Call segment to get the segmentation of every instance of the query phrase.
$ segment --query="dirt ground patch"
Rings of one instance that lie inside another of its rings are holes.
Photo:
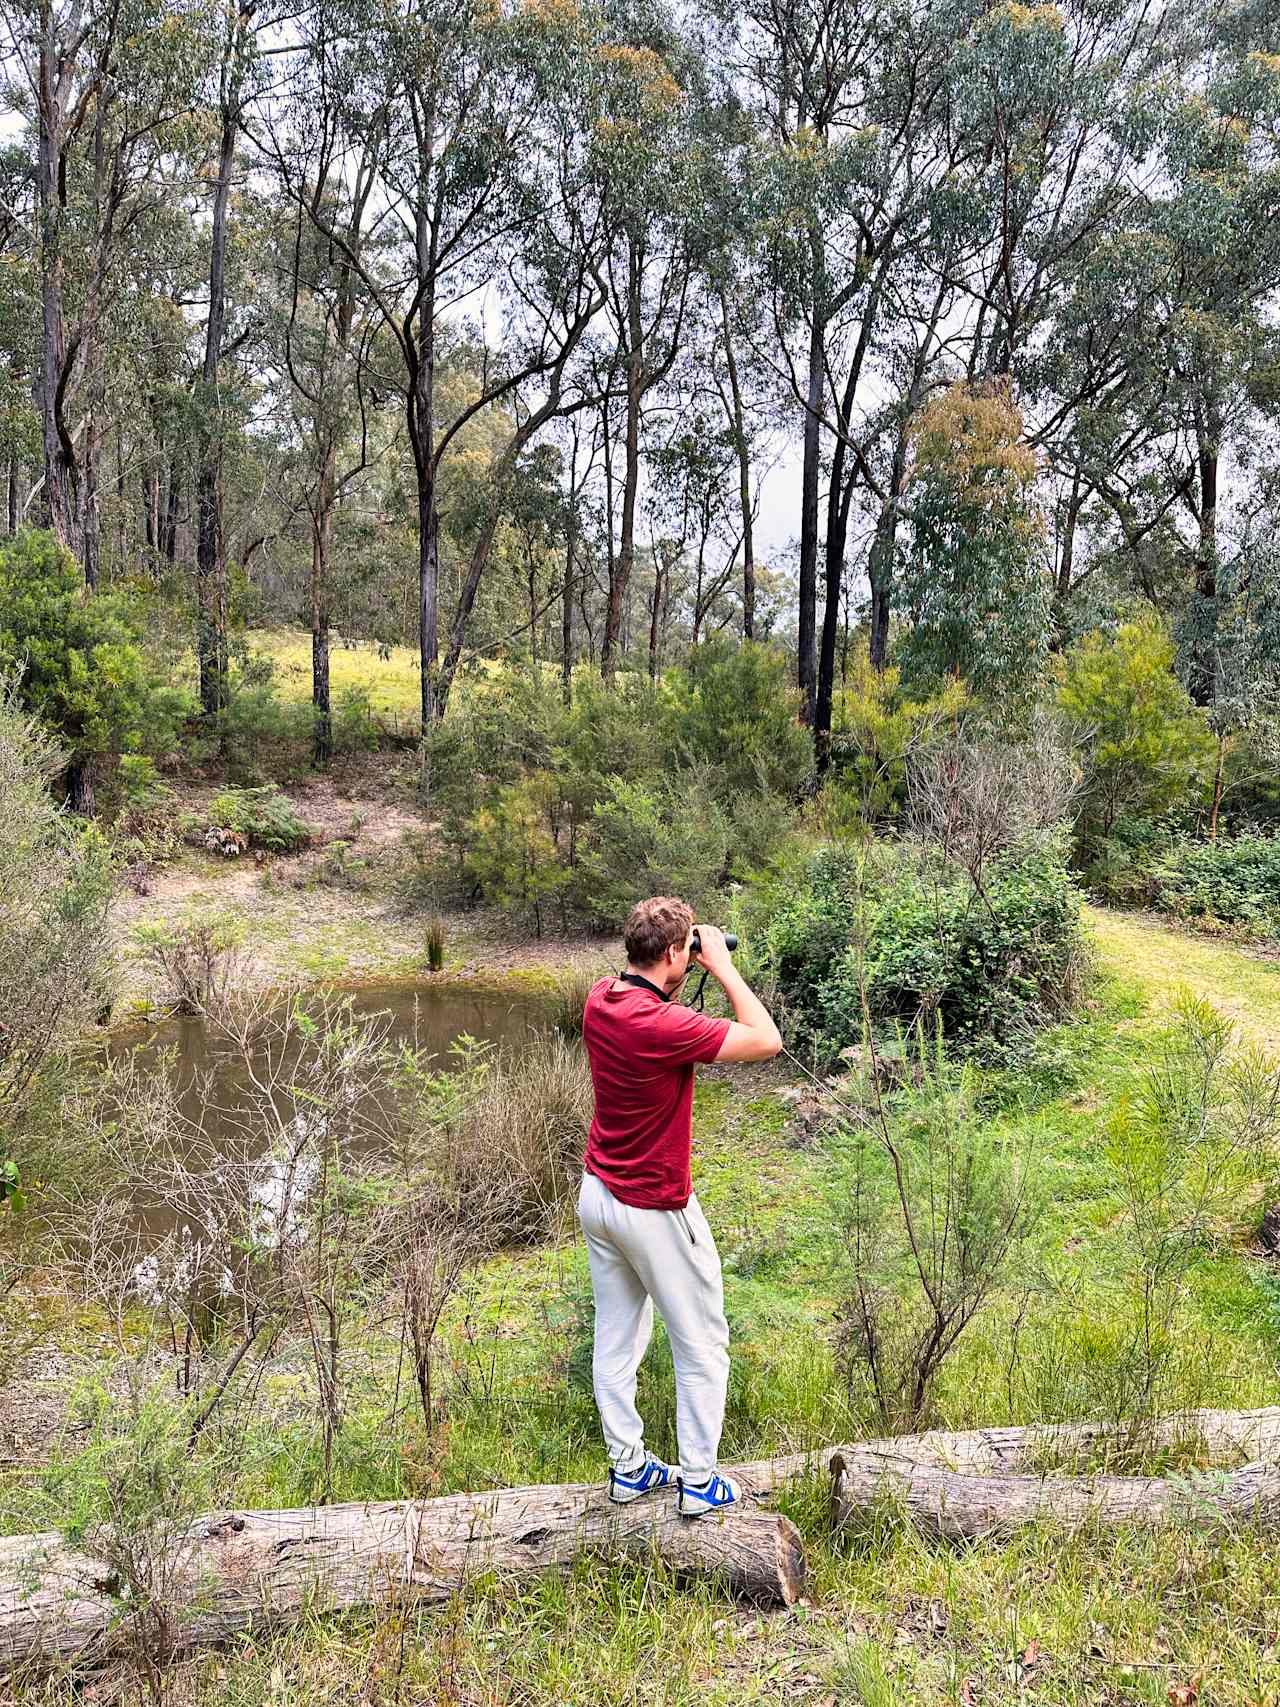
[[[212,925],[236,944],[247,981],[258,986],[292,980],[350,982],[423,975],[427,906],[412,901],[397,884],[397,868],[409,863],[408,840],[433,837],[435,826],[429,815],[384,790],[316,776],[285,791],[314,838],[310,847],[289,857],[243,855],[227,860],[198,848],[184,848],[176,859],[147,873],[140,893],[126,887],[116,902],[112,919],[121,959],[120,1017],[165,997],[138,934],[138,926]],[[510,917],[480,910],[444,909],[447,975],[481,977],[585,965],[604,972],[620,964],[621,944],[587,932],[539,938],[514,926]],[[211,786],[190,789],[183,797],[189,810],[200,814],[218,790]]]

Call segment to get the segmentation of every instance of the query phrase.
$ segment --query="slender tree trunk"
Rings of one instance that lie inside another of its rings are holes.
[[[8,460],[7,483],[7,531],[11,537],[17,534],[21,514],[20,467],[16,452],[11,452]]]
[[[118,423],[115,437],[116,457],[116,530],[115,551],[118,564],[122,565],[126,562],[127,550],[126,514],[127,510],[127,483],[125,463],[124,434]]]
[[[634,564],[635,514],[640,472],[639,441],[641,406],[644,388],[644,348],[641,293],[643,261],[638,241],[630,238],[628,260],[628,334],[624,480],[621,528],[616,574],[611,575],[609,605],[601,651],[601,668],[603,677],[611,679],[616,667],[619,637]]]
[[[43,512],[45,522],[64,546],[75,552],[77,545],[75,521],[77,470],[75,452],[65,418],[66,393],[72,375],[66,351],[64,229],[64,184],[61,152],[70,66],[64,64],[62,46],[57,37],[58,10],[51,4],[44,5],[37,92],[38,136],[36,171],[42,323],[42,344],[39,392],[44,458]]]
[[[803,442],[802,496],[799,575],[798,646],[798,680],[801,696],[801,717],[806,724],[813,726],[815,714],[817,664],[816,651],[816,603],[820,458],[820,415],[823,373],[822,327],[816,309],[810,337],[808,377]]]
[[[829,765],[836,650],[840,616],[840,597],[844,574],[848,517],[853,488],[852,480],[844,479],[844,445],[839,442],[834,453],[827,510],[824,575],[824,612],[819,653],[814,722],[815,757],[818,774],[824,775]]]
[[[418,615],[421,687],[420,709],[424,734],[429,730],[442,708],[443,700],[437,700],[438,642],[438,514],[435,504],[434,471],[429,465],[425,477],[419,473],[419,606]]]
[[[561,606],[561,658],[562,700],[566,709],[571,708],[573,696],[572,682],[573,642],[573,588],[574,584],[577,524],[577,510],[575,484],[576,454],[570,478],[570,501],[566,519],[565,544],[565,564]]]
[[[227,688],[226,594],[220,489],[222,430],[218,390],[220,361],[226,318],[225,266],[229,223],[229,200],[239,120],[239,76],[236,66],[238,25],[233,25],[223,65],[222,110],[219,167],[212,214],[209,306],[202,374],[203,391],[196,480],[196,518],[197,651],[201,704],[205,717],[215,718],[226,704]]]
[[[320,768],[327,766],[332,755],[332,728],[330,682],[329,583],[328,559],[332,529],[335,448],[331,438],[327,440],[318,483],[316,514],[313,529],[313,550],[310,594],[311,614],[314,733],[313,740],[313,763]]]
[[[99,413],[104,401],[104,384],[100,356],[95,355],[88,416],[85,425],[81,462],[79,531],[82,544],[83,562],[86,584],[90,590],[97,590],[101,573],[101,527],[98,478],[100,450]]]
[[[745,424],[745,414],[728,311],[727,294],[721,293],[720,300],[727,369],[732,405],[732,436],[738,462],[739,488],[742,528],[743,572],[743,637],[748,640],[754,638],[755,620],[755,576],[749,450]]]
[[[655,572],[650,622],[648,658],[648,672],[651,683],[656,683],[658,672],[659,652],[660,619],[664,573],[663,562],[660,550],[655,550],[654,555]]]
[[[1054,650],[1062,650],[1068,638],[1067,608],[1073,582],[1075,533],[1081,506],[1081,484],[1080,471],[1078,467],[1073,472],[1072,488],[1065,509],[1054,596]]]
[[[532,663],[536,671],[539,664],[538,626],[538,607],[535,557],[531,545],[526,545],[526,581],[530,615],[529,631]]]
[[[86,440],[81,487],[82,503],[80,523],[84,572],[87,588],[95,591],[100,581],[101,560],[100,512],[98,498],[98,460],[97,451],[92,442],[97,427],[91,412],[86,428]]]
[[[1221,414],[1214,400],[1209,401],[1197,422],[1197,454],[1199,478],[1199,539],[1195,564],[1196,628],[1188,675],[1188,690],[1194,703],[1206,708],[1216,701],[1218,560],[1217,523]]]
[[[587,637],[587,663],[594,668],[596,661],[596,644],[595,631],[588,608],[588,597],[587,574],[584,570],[579,579],[578,607],[583,629]]]
[[[868,574],[871,596],[869,651],[870,663],[875,670],[882,671],[887,663],[892,591],[900,497],[906,486],[908,463],[907,423],[916,403],[916,391],[913,387],[905,420],[899,430],[895,445],[888,490],[879,512],[868,561]]]
[[[144,543],[149,551],[158,550],[160,545],[158,476],[154,469],[148,468],[142,476]]]
[[[181,464],[178,451],[175,446],[170,461],[164,516],[160,532],[159,549],[170,564],[175,564],[178,521],[181,498]]]

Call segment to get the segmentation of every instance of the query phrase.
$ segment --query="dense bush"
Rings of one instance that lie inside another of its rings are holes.
[[[277,853],[293,852],[306,845],[310,839],[310,832],[286,796],[272,785],[262,787],[225,790],[215,797],[208,810],[207,821],[210,828],[226,832],[242,841],[242,845]]]
[[[1004,1049],[1068,1008],[1078,990],[1082,950],[1079,896],[1067,871],[1060,837],[1040,835],[997,855],[986,867],[980,892],[966,872],[922,857],[909,847],[862,852],[837,848],[822,848],[790,883],[763,935],[760,953],[765,971],[772,976],[792,1032],[820,1056],[833,1057],[864,1035],[863,996],[874,1024],[939,1026],[958,1048]]]
[[[899,668],[873,669],[864,646],[836,700],[831,750],[832,782],[848,792],[862,822],[869,827],[893,815],[905,805],[907,766],[912,757],[941,732],[954,729],[970,698],[963,683],[950,676],[935,694],[915,699],[903,691]]]
[[[741,793],[762,793],[783,798],[796,796],[806,786],[813,764],[812,742],[798,717],[798,698],[791,686],[785,656],[749,642],[735,647],[720,638],[695,648],[684,671],[674,676],[675,739],[693,763],[714,767],[717,794],[725,801]]]
[[[1210,843],[1181,838],[1173,841],[1152,858],[1145,871],[1150,887],[1150,902],[1159,909],[1182,916],[1201,917],[1272,934],[1280,934],[1280,839],[1261,835],[1243,835]]]
[[[144,655],[139,615],[123,593],[103,591],[87,597],[82,574],[71,556],[48,532],[28,531],[0,544],[0,669],[7,671],[22,706],[38,715],[61,742],[73,806],[90,814],[95,810],[90,768],[101,755],[128,750],[167,751],[174,743],[178,727],[191,706],[181,693],[157,683]]]
[[[708,909],[730,870],[733,837],[729,819],[717,803],[707,771],[702,769],[641,783],[613,782],[595,811],[579,864],[576,886],[579,908],[605,924],[618,925],[638,898],[654,894],[682,895],[697,912]]]
[[[1211,770],[1214,744],[1202,712],[1194,706],[1173,672],[1174,644],[1163,626],[1150,621],[1127,623],[1111,634],[1090,633],[1059,662],[1058,705],[1075,729],[1078,756],[1083,770],[1077,838],[1080,857],[1087,862],[1123,818],[1153,818],[1186,802]]]
[[[784,661],[764,648],[710,643],[670,682],[656,686],[634,676],[609,685],[587,676],[576,682],[571,706],[563,706],[558,679],[540,671],[513,671],[467,684],[439,729],[429,732],[424,756],[432,806],[439,812],[443,857],[415,873],[418,888],[433,900],[444,890],[509,908],[542,928],[547,906],[614,925],[643,894],[668,889],[706,906],[721,885],[764,861],[790,823],[792,802],[807,783],[811,767],[809,738],[799,724]]]

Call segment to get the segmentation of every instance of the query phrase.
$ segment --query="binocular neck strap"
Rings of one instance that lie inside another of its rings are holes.
[[[624,972],[618,975],[619,980],[649,990],[665,1003],[670,1001],[671,995],[640,974],[628,972]]]

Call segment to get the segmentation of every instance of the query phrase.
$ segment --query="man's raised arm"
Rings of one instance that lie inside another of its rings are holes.
[[[699,923],[698,928],[701,950],[696,959],[721,982],[735,1015],[716,1058],[716,1062],[743,1063],[768,1060],[776,1056],[782,1046],[782,1040],[773,1019],[734,966],[722,932],[718,927]]]

